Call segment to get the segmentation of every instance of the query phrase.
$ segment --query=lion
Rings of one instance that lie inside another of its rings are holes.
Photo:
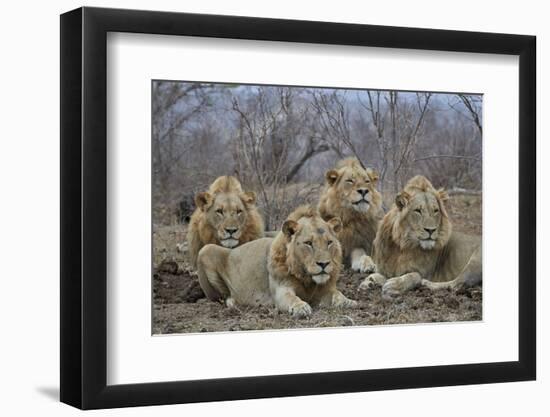
[[[347,298],[336,287],[342,260],[342,251],[336,235],[341,230],[341,222],[337,217],[325,222],[321,217],[315,207],[301,206],[290,214],[275,238],[263,238],[249,242],[232,250],[223,247],[210,244],[201,249],[198,256],[198,273],[200,286],[209,299],[215,301],[224,301],[228,307],[249,306],[275,306],[278,310],[299,318],[306,317],[312,314],[312,307],[355,307],[358,303]]]
[[[197,207],[191,217],[187,237],[190,263],[195,269],[197,265],[197,257],[200,250],[207,244],[214,244],[229,248],[234,248],[244,243],[263,237],[264,227],[263,221],[256,207],[256,196],[254,192],[244,192],[239,181],[233,176],[220,176],[212,183],[207,192],[202,192],[196,195],[195,202]]]
[[[449,195],[442,189],[436,190],[425,176],[415,176],[407,183],[402,192],[397,195],[393,206],[381,222],[375,239],[373,257],[377,267],[377,272],[369,276],[361,283],[360,288],[371,288],[374,284],[382,285],[383,298],[392,298],[421,285],[434,290],[447,288],[456,289],[481,283],[482,277],[482,267],[481,263],[482,247],[480,238],[452,231],[452,224],[445,207]]]
[[[371,258],[372,246],[379,223],[383,216],[382,199],[376,187],[379,176],[373,169],[364,167],[356,158],[348,158],[340,162],[337,167],[326,172],[326,185],[320,197],[318,207],[322,217],[326,220],[337,216],[341,219],[343,226],[338,234],[338,238],[343,248],[345,262],[351,266],[352,270],[364,273],[375,271],[375,265]]]

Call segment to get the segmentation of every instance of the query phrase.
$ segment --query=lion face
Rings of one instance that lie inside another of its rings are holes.
[[[394,225],[393,231],[394,239],[400,244],[401,248],[411,248],[418,247],[424,250],[431,250],[445,246],[450,236],[451,226],[443,203],[448,197],[446,193],[442,190],[437,191],[431,187],[424,190],[417,190],[413,189],[408,191],[403,191],[397,195],[395,200],[396,206],[399,211],[398,221]]]
[[[287,246],[287,257],[293,274],[300,276],[309,276],[316,284],[321,285],[326,283],[332,275],[338,274],[341,263],[342,253],[341,247],[336,235],[340,231],[342,224],[339,218],[334,218],[325,223],[319,215],[314,217],[302,217],[298,221],[288,220],[283,224],[283,232],[289,242]]]
[[[346,166],[337,170],[329,170],[325,175],[328,186],[333,188],[339,201],[340,201],[343,207],[351,209],[361,213],[367,213],[373,205],[373,200],[377,198],[378,192],[375,187],[378,179],[378,174],[372,169],[365,169],[358,164],[354,164],[350,166]]]
[[[239,245],[239,241],[244,227],[247,223],[250,209],[254,206],[256,199],[255,193],[251,192],[243,192],[237,193],[225,192],[212,195],[211,193],[205,192],[197,194],[196,201],[196,205],[206,214],[206,220],[212,228],[216,230],[217,237],[221,245],[228,248],[233,248]]]

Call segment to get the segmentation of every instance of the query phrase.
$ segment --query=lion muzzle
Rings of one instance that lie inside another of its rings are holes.
[[[223,247],[230,248],[230,249],[235,247],[238,246],[239,242],[239,240],[237,239],[231,238],[228,238],[220,240],[220,242]]]
[[[363,198],[351,203],[353,208],[357,211],[364,213],[365,213],[369,210],[370,206],[370,202],[364,198]]]
[[[239,238],[241,234],[239,228],[235,227],[225,227],[221,233],[219,233],[219,238],[221,245],[227,248],[233,248],[239,245]]]
[[[321,285],[325,284],[330,278],[330,275],[326,273],[320,273],[322,274],[312,275],[312,279],[316,284]]]
[[[432,250],[435,246],[436,242],[434,239],[430,238],[426,239],[420,239],[419,242],[420,247],[424,250]]]

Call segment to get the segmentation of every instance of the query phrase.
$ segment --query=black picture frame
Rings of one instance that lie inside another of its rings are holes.
[[[88,409],[275,397],[532,380],[536,378],[536,193],[536,38],[532,36],[440,30],[225,16],[95,8],[84,7],[61,15],[61,306],[60,310],[61,330],[61,401],[79,408]],[[519,278],[519,361],[506,362],[266,376],[107,386],[107,304],[107,179],[106,42],[108,32],[120,32],[328,44],[514,55],[519,56]]]

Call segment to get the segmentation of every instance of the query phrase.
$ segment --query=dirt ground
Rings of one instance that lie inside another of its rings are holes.
[[[345,310],[329,309],[315,309],[311,317],[306,319],[295,319],[286,314],[277,312],[275,308],[257,307],[247,307],[232,311],[219,303],[212,302],[205,299],[195,273],[186,261],[185,225],[155,227],[153,234],[154,251],[153,302],[153,333],[157,334],[299,328],[355,326],[417,323],[468,321],[478,321],[482,319],[482,287],[475,287],[461,290],[455,293],[450,291],[432,292],[424,288],[416,289],[392,301],[382,300],[380,288],[365,292],[356,290],[364,275],[344,269],[337,286],[346,296],[359,302],[358,308]],[[448,210],[455,230],[471,234],[481,235],[481,196],[458,195],[452,197],[448,205]]]

